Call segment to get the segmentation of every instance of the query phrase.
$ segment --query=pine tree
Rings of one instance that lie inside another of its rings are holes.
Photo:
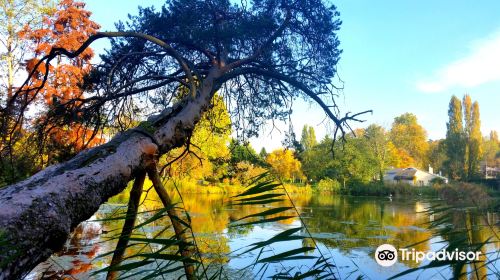
[[[456,96],[452,96],[449,104],[449,108],[448,112],[449,120],[447,124],[446,145],[446,153],[448,157],[446,164],[447,173],[450,178],[457,181],[463,177],[463,167],[465,151],[463,130],[464,132],[463,122],[462,105],[460,101]]]
[[[265,148],[266,147],[262,147],[262,148],[259,153],[259,155],[263,161],[264,160],[267,158],[268,154]]]

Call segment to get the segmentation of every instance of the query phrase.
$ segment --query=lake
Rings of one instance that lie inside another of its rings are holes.
[[[357,197],[326,194],[306,194],[293,195],[292,198],[311,234],[316,240],[321,253],[331,258],[336,266],[335,271],[343,279],[354,279],[358,276],[363,276],[369,279],[385,279],[408,269],[426,265],[429,261],[418,263],[410,260],[400,261],[389,267],[379,266],[374,258],[375,250],[380,244],[391,244],[397,248],[402,248],[409,245],[417,251],[438,251],[452,239],[457,237],[444,230],[447,226],[470,229],[463,237],[475,243],[491,241],[479,249],[485,254],[480,263],[490,263],[479,269],[474,277],[483,279],[488,273],[497,273],[500,268],[500,260],[490,261],[498,258],[500,243],[498,239],[499,226],[499,213],[477,213],[468,209],[454,210],[446,222],[433,229],[428,229],[428,224],[437,218],[423,211],[435,204],[434,200],[423,198]],[[230,206],[227,202],[229,197],[219,194],[183,194],[184,204],[189,211],[196,240],[205,262],[212,262],[224,268],[225,276],[229,278],[250,279],[258,272],[259,267],[240,270],[250,264],[255,257],[255,253],[238,256],[238,249],[255,242],[266,240],[284,230],[300,226],[302,222],[297,218],[292,218],[282,221],[236,228],[228,227],[228,223],[244,215],[261,212],[265,205]],[[118,234],[123,222],[119,220],[102,220],[123,211],[126,207],[127,195],[123,193],[102,206],[96,214],[77,228],[63,250],[38,266],[27,278],[32,279],[48,278],[79,279],[88,279],[92,273],[109,265],[111,256],[96,257],[112,250],[116,243],[108,239]],[[449,279],[452,275],[452,269],[447,267],[419,270],[400,278],[403,279]],[[272,249],[274,253],[293,248],[314,244],[309,238],[304,240],[276,243]],[[272,266],[262,275],[271,276],[284,267],[306,267],[312,265],[306,260],[288,261],[281,265]],[[144,201],[139,210],[146,212],[140,222],[146,220],[148,211],[161,207],[156,199]],[[145,236],[152,236],[161,231],[164,225],[154,223],[140,229]],[[105,279],[105,272],[91,277],[97,279]],[[314,250],[310,255],[319,255],[318,250]],[[495,279],[495,275],[487,279]],[[464,268],[470,272],[470,267]]]

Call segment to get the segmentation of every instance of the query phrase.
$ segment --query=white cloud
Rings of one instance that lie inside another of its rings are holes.
[[[442,92],[454,87],[470,88],[494,81],[500,81],[500,31],[484,40],[479,41],[474,44],[469,54],[465,57],[453,62],[437,71],[434,77],[429,80],[417,82],[416,86],[421,91],[431,93]]]

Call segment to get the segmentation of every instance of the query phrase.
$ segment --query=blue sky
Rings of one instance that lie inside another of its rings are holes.
[[[417,115],[420,124],[424,126],[430,139],[445,138],[448,104],[452,93],[460,97],[467,93],[480,104],[483,135],[494,129],[500,132],[500,56],[500,1],[467,1],[463,0],[445,1],[372,1],[340,0],[334,2],[339,10],[343,23],[339,36],[344,53],[338,66],[338,72],[344,83],[344,90],[338,101],[342,112],[356,112],[373,108],[374,113],[365,117],[368,122],[353,127],[362,127],[375,122],[389,129],[394,117],[406,112],[411,112]],[[93,12],[93,20],[101,24],[103,30],[113,30],[115,21],[126,19],[128,13],[136,14],[137,6],[161,5],[164,1],[86,0],[87,8]],[[323,123],[324,117],[317,106],[303,102],[297,102],[294,107],[293,123],[298,137],[304,124],[314,125],[319,139],[329,132]],[[269,150],[279,147],[284,134],[268,128],[263,131],[261,138],[251,140],[257,150],[264,146]],[[94,49],[102,49],[107,44],[99,43]],[[278,127],[282,131],[288,127],[284,124]]]

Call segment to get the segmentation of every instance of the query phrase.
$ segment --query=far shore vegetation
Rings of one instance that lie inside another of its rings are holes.
[[[281,181],[292,194],[318,192],[343,195],[396,197],[401,196],[450,196],[450,189],[463,194],[477,187],[487,196],[497,196],[499,192],[498,174],[489,174],[484,170],[500,169],[500,143],[497,132],[493,131],[487,136],[480,136],[479,104],[466,95],[460,100],[454,96],[450,100],[446,139],[428,140],[426,130],[419,124],[416,116],[409,112],[396,117],[390,129],[386,130],[380,125],[372,124],[363,129],[355,129],[343,138],[333,139],[328,135],[319,141],[312,126],[304,125],[299,139],[291,129],[285,136],[282,148],[269,152],[263,147],[258,153],[248,141],[232,138],[231,120],[223,100],[217,95],[214,100],[214,105],[196,128],[190,142],[190,147],[177,148],[160,159],[161,172],[166,181],[166,185],[173,189],[174,185],[183,193],[205,193],[234,194],[242,191],[246,182],[261,173],[271,171],[277,179]],[[27,147],[18,151],[20,160],[13,165],[4,162],[0,171],[0,186],[9,184],[31,175],[27,171],[40,169],[53,162],[29,158],[34,153]],[[390,169],[414,167],[425,171],[431,166],[435,172],[449,178],[450,183],[446,184],[441,179],[424,186],[416,186],[407,181],[389,183],[384,181],[385,172]],[[55,146],[42,157],[46,159],[66,159],[79,151],[78,147]]]

